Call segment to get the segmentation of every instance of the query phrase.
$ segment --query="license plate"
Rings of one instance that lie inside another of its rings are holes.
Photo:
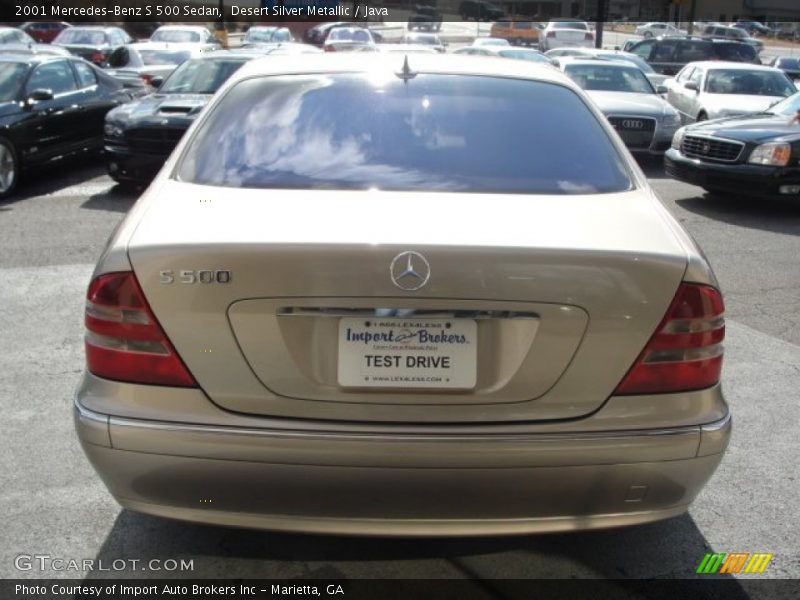
[[[338,384],[348,387],[461,389],[473,389],[476,383],[477,359],[477,325],[475,320],[464,319],[368,318],[342,318],[339,322],[338,347]]]

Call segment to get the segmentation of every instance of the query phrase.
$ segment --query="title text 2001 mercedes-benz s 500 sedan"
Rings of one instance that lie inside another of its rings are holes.
[[[452,56],[351,54],[255,59],[231,77],[192,126],[155,181],[116,230],[96,268],[85,305],[87,371],[76,396],[75,417],[85,452],[117,501],[132,510],[192,521],[269,529],[368,534],[492,534],[580,529],[642,523],[684,513],[721,460],[732,426],[719,384],[724,330],[723,303],[713,272],[690,237],[662,207],[616,133],[578,87],[556,69],[522,61]]]

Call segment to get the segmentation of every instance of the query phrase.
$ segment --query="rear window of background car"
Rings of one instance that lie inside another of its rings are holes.
[[[390,71],[379,76],[356,74],[277,76],[248,79],[236,84],[219,100],[188,147],[178,170],[178,179],[201,184],[253,188],[360,189],[552,194],[617,192],[632,188],[627,168],[605,129],[579,96],[567,87],[550,83],[494,77],[420,74],[404,82]]]

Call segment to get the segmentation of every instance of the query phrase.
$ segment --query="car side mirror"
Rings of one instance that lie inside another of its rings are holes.
[[[549,58],[550,63],[554,66],[556,67],[560,67],[560,61],[557,59],[559,58],[551,57],[553,58]]]
[[[153,88],[157,89],[161,87],[164,82],[164,77],[162,76],[155,76],[150,79],[150,84]]]
[[[40,89],[36,89],[29,93],[26,99],[26,105],[31,106],[39,102],[51,100],[55,97],[51,89],[46,89],[42,88]]]
[[[699,88],[696,82],[692,81],[687,81],[684,85],[685,89],[695,91],[695,92],[699,91]]]
[[[668,92],[668,87],[662,84],[656,87],[656,90],[657,94],[667,94]]]

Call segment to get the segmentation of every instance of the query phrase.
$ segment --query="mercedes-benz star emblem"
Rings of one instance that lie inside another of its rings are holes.
[[[390,271],[392,282],[399,288],[408,291],[420,290],[428,281],[430,277],[430,266],[427,260],[420,253],[412,251],[406,251],[396,256],[393,260],[390,266]]]

